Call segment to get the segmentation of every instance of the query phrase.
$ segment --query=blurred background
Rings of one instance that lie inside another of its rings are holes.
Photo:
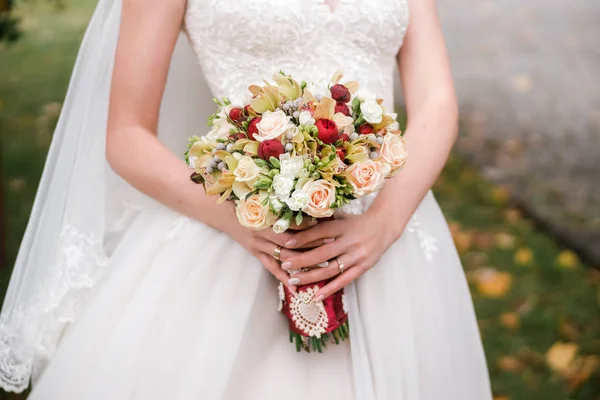
[[[447,41],[461,105],[461,134],[448,165],[433,189],[446,215],[469,280],[487,355],[496,400],[600,400],[600,173],[600,1],[593,0],[437,0]],[[80,41],[96,0],[0,0],[0,291],[3,295],[27,220]],[[25,398],[1,393],[0,398]]]

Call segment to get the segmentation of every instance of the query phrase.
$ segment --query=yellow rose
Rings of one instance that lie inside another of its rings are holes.
[[[232,187],[233,191],[238,198],[242,198],[248,193],[254,190],[254,184],[259,177],[261,169],[253,160],[250,156],[243,156],[238,160],[238,164],[233,173],[235,180]]]
[[[363,196],[373,192],[381,188],[387,172],[390,169],[385,167],[382,163],[375,161],[367,161],[353,164],[346,170],[345,176],[352,186],[357,197]]]
[[[266,196],[266,194],[262,192],[260,193],[251,195],[247,199],[242,198],[237,202],[236,211],[237,218],[242,226],[255,230],[260,230],[272,225],[276,221],[277,217],[269,211],[268,204],[264,206],[261,204]]]
[[[404,139],[402,137],[392,133],[387,133],[384,138],[384,141],[381,148],[380,156],[380,160],[388,164],[391,168],[391,175],[394,176],[399,173],[406,163],[408,155]]]
[[[289,130],[295,126],[290,121],[291,117],[287,115],[281,110],[278,110],[273,112],[269,111],[263,113],[260,121],[256,126],[259,132],[254,135],[254,137],[259,143],[267,140],[278,139]]]
[[[317,180],[313,180],[311,179],[302,186],[302,191],[308,195],[309,201],[307,206],[302,210],[309,215],[316,218],[323,218],[331,216],[336,211],[330,207],[335,200],[335,195],[336,191],[334,186],[328,181],[323,179]]]

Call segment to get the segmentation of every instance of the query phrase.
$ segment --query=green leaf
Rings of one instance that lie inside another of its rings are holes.
[[[302,223],[303,219],[303,215],[301,211],[297,213],[295,219],[296,225],[300,225]]]
[[[244,199],[246,200],[253,195],[258,193],[259,191],[257,190],[253,190],[255,191],[250,192],[247,194],[246,195]]]
[[[269,161],[275,168],[279,169],[280,167],[280,163],[278,159],[274,157],[270,157]]]
[[[262,190],[266,190],[270,188],[272,184],[272,180],[268,178],[260,178],[254,185],[255,189]]]

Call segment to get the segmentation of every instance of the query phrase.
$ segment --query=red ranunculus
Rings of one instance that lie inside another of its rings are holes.
[[[279,159],[279,156],[285,152],[284,148],[282,144],[279,140],[274,139],[268,140],[261,142],[258,148],[258,155],[261,159],[268,160],[272,157]]]
[[[229,117],[232,121],[237,122],[238,122],[243,119],[244,115],[244,113],[242,109],[238,107],[234,107],[236,108],[232,108],[229,113]]]
[[[335,113],[341,113],[347,116],[350,116],[350,111],[348,107],[345,103],[338,101],[336,104],[335,109]]]
[[[248,125],[247,132],[248,137],[256,140],[254,137],[255,134],[258,133],[258,129],[256,125],[261,121],[261,117],[256,117],[252,119]]]
[[[347,87],[341,84],[334,84],[330,89],[331,95],[333,99],[339,102],[347,103],[351,99],[351,95]]]
[[[343,134],[339,136],[339,140],[340,138],[343,142],[347,142],[351,140],[350,139],[348,135],[347,134]]]
[[[340,159],[344,160],[346,154],[346,150],[343,148],[336,148],[336,152]]]
[[[334,122],[328,119],[318,119],[315,124],[318,130],[318,137],[323,143],[328,144],[333,144],[339,138],[339,134],[337,126]]]
[[[369,124],[366,124],[366,123],[358,127],[358,129],[357,132],[364,135],[373,133],[374,131],[373,127]]]

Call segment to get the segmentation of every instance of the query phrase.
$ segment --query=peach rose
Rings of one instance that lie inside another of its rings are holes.
[[[291,116],[286,115],[281,109],[273,112],[269,111],[263,112],[260,122],[257,123],[256,128],[258,129],[258,133],[254,134],[254,137],[257,141],[262,142],[267,140],[278,139],[294,126],[290,121]]]
[[[355,194],[358,197],[366,195],[380,189],[386,176],[386,172],[389,172],[389,168],[387,168],[381,163],[377,161],[367,161],[353,164],[346,170],[345,176],[352,186]]]
[[[241,225],[254,230],[260,230],[272,225],[276,221],[277,217],[269,211],[268,204],[264,206],[261,204],[267,194],[261,192],[261,193],[251,195],[247,199],[243,198],[237,202],[236,210],[236,214]]]
[[[388,164],[391,168],[391,175],[394,176],[399,173],[406,163],[408,156],[404,139],[401,136],[388,132],[384,138],[380,153],[380,160]]]
[[[331,216],[336,211],[330,207],[336,198],[335,195],[336,191],[334,186],[328,181],[323,179],[317,180],[313,180],[311,179],[302,186],[302,191],[308,195],[309,201],[307,206],[302,210],[309,215],[316,218],[323,218]]]

